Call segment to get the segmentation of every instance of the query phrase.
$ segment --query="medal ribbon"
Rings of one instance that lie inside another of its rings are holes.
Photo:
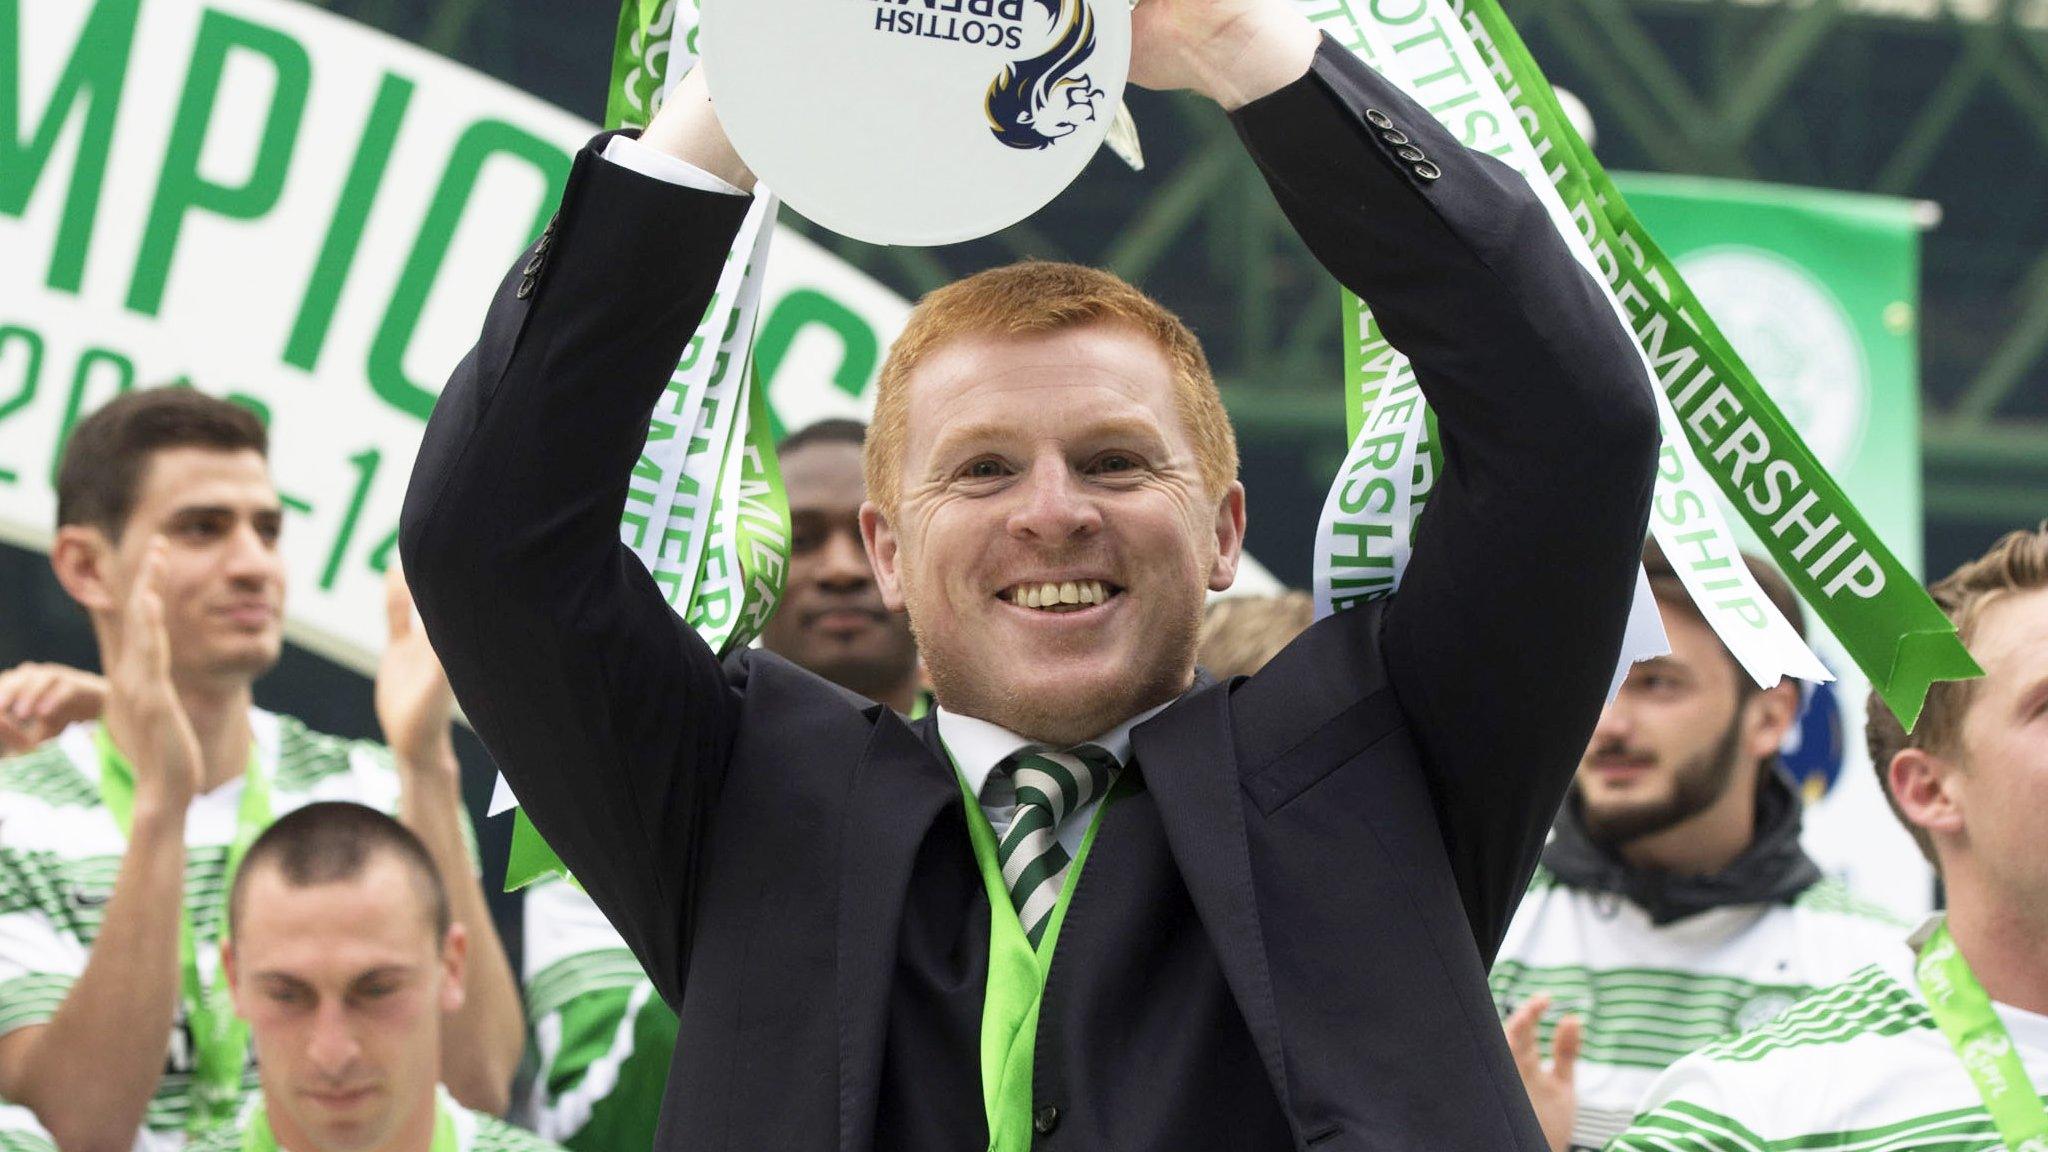
[[[187,1132],[196,1132],[229,1118],[240,1097],[248,1053],[248,1027],[235,1015],[228,982],[216,958],[214,980],[207,981],[200,970],[192,912],[181,896],[179,926],[182,995],[193,1044],[193,1105],[187,1121]],[[253,746],[245,774],[234,834],[228,847],[222,879],[224,892],[230,886],[251,844],[272,821],[271,781]],[[94,740],[100,755],[100,795],[125,837],[131,834],[136,786],[133,767],[101,725],[94,728]]]
[[[1972,1080],[2008,1152],[2048,1152],[2048,1108],[2031,1084],[2016,1045],[1943,923],[1918,952],[1916,978],[1932,1016]]]

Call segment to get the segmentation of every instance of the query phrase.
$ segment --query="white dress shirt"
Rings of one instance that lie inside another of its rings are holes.
[[[626,136],[614,136],[607,144],[601,156],[604,160],[655,179],[701,191],[741,196],[748,195],[724,180],[687,162]]]
[[[970,790],[977,796],[999,842],[1006,833],[1017,811],[1013,785],[1007,778],[993,782],[989,779],[997,763],[1022,748],[1047,748],[1043,743],[1031,741],[989,722],[941,709],[933,709],[941,739]],[[1105,748],[1122,766],[1130,762],[1132,728],[1162,711],[1168,704],[1162,704],[1135,715],[1104,734],[1085,742]],[[1062,823],[1056,840],[1071,858],[1076,855],[1102,796],[1093,796]]]

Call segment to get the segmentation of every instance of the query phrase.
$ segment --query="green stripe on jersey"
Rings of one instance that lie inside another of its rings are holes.
[[[1913,926],[1890,909],[1874,902],[1859,897],[1837,878],[1825,877],[1801,893],[1793,905],[1798,908],[1822,913],[1855,917],[1880,923],[1895,928],[1903,935],[1910,932]]]
[[[1809,997],[1761,1027],[1705,1049],[1705,1059],[1751,1063],[1784,1049],[1840,1043],[1866,1036],[1891,1036],[1915,1030],[1934,1030],[1934,1021],[1918,998],[1874,964],[1840,984]]]
[[[361,755],[376,769],[393,771],[392,756],[387,748],[373,742],[347,739],[314,731],[290,716],[280,716],[277,765],[274,786],[279,792],[308,792],[324,780],[347,773],[354,765],[353,756]]]
[[[476,1119],[476,1132],[474,1138],[463,1152],[561,1152],[559,1146],[543,1139],[534,1134],[482,1113],[473,1113]]]
[[[598,992],[629,989],[646,979],[641,966],[629,949],[621,947],[576,954],[549,965],[528,982],[526,994],[527,1014],[536,1020],[558,1012],[575,999]]]
[[[1609,1145],[1607,1152],[1682,1152],[1734,1150],[1738,1152],[1985,1152],[1999,1148],[2000,1138],[1990,1118],[1981,1107],[1947,1110],[1887,1124],[1767,1140],[1732,1116],[1683,1102],[1674,1102],[1638,1117],[1634,1125]]]
[[[192,1112],[192,1072],[185,1070],[166,1070],[162,1075],[156,1092],[146,1106],[144,1127],[157,1132],[184,1132]],[[244,1068],[241,1087],[245,1099],[259,1089],[257,1069],[252,1064]]]
[[[0,1102],[0,1152],[59,1152],[52,1138],[37,1121],[35,1115],[25,1107]]]
[[[544,1140],[532,1133],[513,1126],[484,1113],[471,1111],[469,1115],[471,1134],[464,1140],[465,1127],[458,1126],[457,1152],[562,1152],[559,1146]],[[186,1144],[183,1152],[242,1152],[243,1132],[239,1123],[212,1130]],[[0,1152],[11,1152],[4,1145],[0,1145]]]
[[[89,949],[98,936],[122,861],[118,855],[68,858],[46,851],[22,851],[0,846],[0,915],[34,911]],[[188,848],[184,888],[185,905],[194,910],[194,930],[201,939],[217,939],[225,910],[226,846]]]
[[[0,983],[0,1036],[24,1026],[44,1023],[54,1016],[75,981],[74,977],[62,974],[30,973]]]
[[[1675,1065],[1651,1086],[1631,1127],[1608,1144],[1608,1152],[2003,1152],[2003,1142],[1975,1087],[1911,986],[1911,952],[1904,948],[1802,1002],[1760,1029],[1703,1049]],[[2014,1012],[2013,1042],[2036,1087],[2048,1081],[2048,1020]]]
[[[1581,965],[1538,966],[1507,959],[1496,965],[1489,981],[1495,1000],[1505,1005],[1518,1004],[1541,992],[1552,995],[1554,1006],[1542,1024],[1540,1039],[1546,1050],[1556,1021],[1566,1014],[1579,1015],[1586,1025],[1582,1056],[1602,1063],[1661,1070],[1689,1052],[1738,1032],[1751,1005],[1788,1005],[1811,991],[1803,984],[1768,983],[1715,974],[1651,968],[1594,969]]]
[[[18,757],[0,760],[0,792],[15,793],[53,807],[97,807],[100,803],[100,796],[94,783],[83,775],[54,743],[48,743]]]

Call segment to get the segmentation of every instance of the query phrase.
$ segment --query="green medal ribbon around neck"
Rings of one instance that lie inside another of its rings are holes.
[[[247,1025],[235,1016],[225,971],[217,971],[211,983],[202,978],[191,907],[181,901],[179,932],[182,994],[193,1045],[192,1105],[186,1131],[195,1133],[230,1118],[240,1099],[249,1046]],[[227,892],[251,844],[272,821],[271,781],[252,745],[233,837],[229,845],[222,877],[222,892]],[[123,835],[131,835],[136,784],[133,766],[113,743],[103,724],[93,730],[101,762],[100,793]]]
[[[241,1148],[242,1152],[281,1152],[268,1122],[266,1111],[259,1102],[250,1114]],[[446,1100],[437,1098],[434,1132],[429,1152],[458,1152],[458,1142],[453,1117],[447,1106]]]
[[[1943,923],[1919,952],[1916,964],[1917,981],[1936,1024],[1948,1040],[1979,1093],[2008,1152],[2048,1152],[2048,1110],[2032,1085],[2016,1045]]]

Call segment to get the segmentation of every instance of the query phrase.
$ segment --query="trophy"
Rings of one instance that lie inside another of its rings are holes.
[[[703,0],[700,17],[702,68],[721,122],[740,158],[792,209],[834,232],[877,244],[936,245],[978,238],[1026,218],[1071,184],[1118,122],[1130,58],[1129,0]]]

